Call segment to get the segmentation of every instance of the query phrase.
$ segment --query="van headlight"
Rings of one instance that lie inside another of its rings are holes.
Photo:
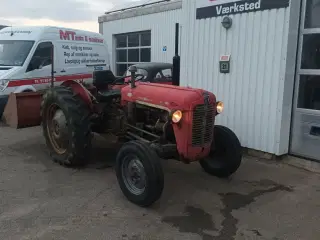
[[[0,78],[0,91],[4,91],[7,87],[9,83],[9,80],[5,80],[3,79],[1,80]]]
[[[218,114],[221,114],[223,112],[224,108],[224,103],[220,101],[218,101],[217,104],[216,109]]]

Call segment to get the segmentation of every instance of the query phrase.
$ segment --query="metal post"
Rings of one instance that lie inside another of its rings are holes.
[[[51,50],[51,66],[52,64],[51,71],[51,88],[55,87],[54,86],[54,46],[52,43]]]

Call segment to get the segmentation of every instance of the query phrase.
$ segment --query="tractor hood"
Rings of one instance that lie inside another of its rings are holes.
[[[184,111],[192,110],[194,106],[194,103],[204,102],[205,96],[208,96],[211,104],[215,104],[216,98],[214,94],[201,89],[186,87],[181,87],[170,85],[160,84],[144,83],[136,83],[136,87],[132,88],[129,86],[122,88],[122,100],[125,101],[134,102],[132,101],[143,103],[147,105],[162,108],[168,110],[186,110]]]

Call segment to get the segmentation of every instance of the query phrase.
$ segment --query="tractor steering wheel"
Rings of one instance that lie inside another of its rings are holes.
[[[136,74],[135,77],[135,82],[143,80],[145,77],[145,75],[141,74]],[[129,84],[131,83],[131,78],[128,82],[125,83]],[[132,76],[128,76],[125,78],[130,77]]]
[[[124,84],[124,80],[125,76],[118,78],[113,81],[111,85],[123,85]],[[121,80],[121,81],[119,84],[118,82]]]
[[[110,85],[117,85],[130,84],[131,80],[127,81],[129,82],[124,82],[125,77],[126,78],[131,76],[122,76],[122,77],[115,79],[113,83]],[[135,81],[139,81],[144,79],[146,77],[142,74],[136,74],[135,77],[136,77]],[[122,82],[119,82],[120,81]]]
[[[135,77],[136,78],[135,81],[140,81],[144,79],[145,77],[145,75],[141,74],[136,74]],[[130,79],[129,83],[131,81]]]

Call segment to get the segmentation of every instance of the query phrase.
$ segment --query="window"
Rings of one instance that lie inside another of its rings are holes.
[[[0,40],[0,66],[21,66],[24,64],[25,60],[29,54],[30,51],[33,46],[34,42],[34,41],[11,40],[10,40]]]
[[[141,62],[151,62],[151,49],[149,48],[143,48],[141,49],[140,50],[140,54]]]
[[[117,35],[115,36],[116,44],[116,75],[120,76],[124,75],[129,66],[136,63],[143,62],[151,62],[151,34],[150,30],[145,32],[140,32],[132,33]]]
[[[301,60],[301,68],[304,69],[320,69],[320,34],[307,34],[303,36],[303,48]]]
[[[319,16],[320,10],[320,0],[308,0],[306,4],[305,23],[305,28],[319,28],[320,26],[320,14]]]
[[[171,68],[169,69],[163,69],[162,72],[163,76],[168,78],[172,78],[172,69]]]
[[[43,42],[38,45],[32,58],[27,69],[27,71],[32,71],[38,69],[40,69],[46,66],[51,65],[52,61],[52,43],[50,42]]]
[[[320,110],[320,76],[315,76],[309,75],[311,76],[305,75],[301,75],[300,80],[298,106],[298,108],[310,109],[315,110]]]
[[[154,81],[157,82],[171,82],[172,80],[172,70],[170,69],[162,69],[162,70],[158,72],[155,76],[155,77]]]

